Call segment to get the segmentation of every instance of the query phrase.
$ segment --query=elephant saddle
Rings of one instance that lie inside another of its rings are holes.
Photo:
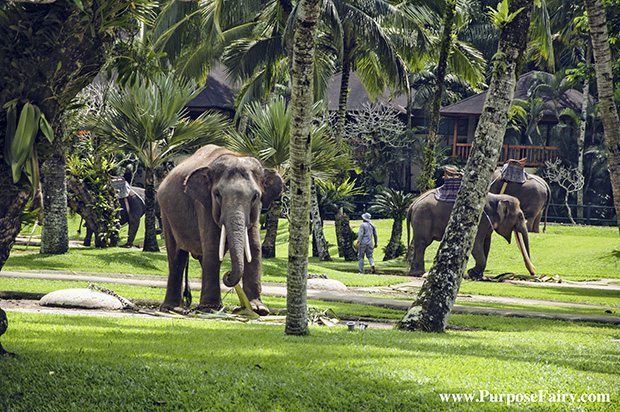
[[[457,177],[444,178],[444,184],[436,189],[435,193],[435,197],[438,201],[455,202],[457,194],[461,184],[462,180],[461,176],[455,176]]]
[[[510,159],[502,166],[501,171],[501,178],[507,182],[512,182],[522,184],[527,180],[527,174],[524,169],[527,159],[528,158],[524,158],[519,160]]]

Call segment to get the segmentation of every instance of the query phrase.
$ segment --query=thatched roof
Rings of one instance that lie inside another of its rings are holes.
[[[218,65],[211,70],[208,75],[204,90],[186,106],[191,111],[202,112],[208,109],[226,110],[234,113],[235,107],[234,103],[236,87],[234,87],[234,83],[229,80],[224,66]]]
[[[349,95],[347,103],[347,111],[356,111],[361,110],[369,103],[378,103],[392,108],[402,113],[406,113],[407,100],[405,95],[392,96],[386,89],[375,101],[371,100],[361,82],[360,78],[353,72],[351,72],[349,83]],[[329,111],[336,111],[338,107],[342,74],[340,73],[333,76],[330,80],[327,91],[328,107]]]
[[[482,112],[483,107],[486,97],[486,92],[483,92],[442,108],[440,112],[442,116],[449,117],[479,116]],[[554,76],[549,73],[534,71],[530,71],[520,77],[517,83],[515,91],[515,99],[527,100],[530,88],[535,80],[537,75],[550,79]],[[580,114],[582,103],[583,95],[580,91],[573,89],[569,89],[564,93],[559,102],[558,112],[566,108],[572,109]],[[553,103],[548,99],[545,103],[545,110],[543,120],[552,121],[558,121],[553,108]],[[594,99],[590,97],[591,101]]]

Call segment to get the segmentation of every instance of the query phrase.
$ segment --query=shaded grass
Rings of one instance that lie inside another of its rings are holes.
[[[617,328],[529,319],[501,319],[477,316],[451,316],[452,323],[482,330],[432,334],[370,329],[363,332],[350,333],[341,328],[311,328],[311,335],[303,338],[283,335],[281,326],[215,322],[203,320],[108,318],[8,313],[14,325],[3,339],[4,346],[19,353],[19,359],[0,359],[3,375],[12,378],[0,380],[0,409],[22,410],[183,410],[436,410],[451,408],[466,410],[512,410],[529,406],[491,403],[441,404],[438,393],[466,393],[485,390],[495,393],[534,393],[540,390],[565,393],[609,393],[613,403],[620,397],[620,379],[616,371],[620,361],[620,346],[611,342],[620,336]],[[613,410],[617,403],[528,405],[540,410]]]

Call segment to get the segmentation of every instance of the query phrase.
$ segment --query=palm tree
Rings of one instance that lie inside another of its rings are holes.
[[[347,178],[339,184],[329,181],[318,182],[318,187],[321,194],[321,203],[324,209],[328,210],[335,214],[335,228],[337,240],[339,256],[344,258],[347,261],[353,261],[357,260],[357,253],[352,246],[355,239],[355,235],[350,227],[348,214],[354,210],[354,204],[349,200],[354,196],[364,194],[364,191],[360,188],[355,186],[356,182]]]
[[[607,22],[604,7],[601,0],[585,0],[590,30],[590,35],[592,42],[600,110],[608,153],[608,164],[618,225],[620,230],[620,121],[614,101],[614,88],[611,62],[612,61],[607,28]]]
[[[465,169],[464,176],[448,225],[431,269],[416,300],[400,322],[400,328],[439,332],[445,330],[448,315],[454,303],[473,243],[477,226],[481,218],[490,180],[501,151],[502,142],[508,120],[508,114],[515,90],[518,64],[527,46],[527,32],[530,26],[530,17],[533,4],[532,0],[502,0],[495,11],[490,12],[492,19],[501,31],[499,46],[494,62],[491,82],[480,121],[476,130],[472,150]]]
[[[292,335],[308,335],[308,323],[306,290],[308,263],[309,214],[310,204],[310,164],[311,144],[310,129],[312,116],[314,57],[314,41],[321,4],[320,0],[299,0],[298,6],[299,12],[296,16],[296,27],[293,40],[291,77],[292,81],[291,109],[292,113],[290,155],[290,185],[291,201],[289,221],[289,241],[287,291],[287,309],[285,333]]]
[[[401,241],[402,235],[402,223],[406,216],[407,211],[414,199],[413,193],[406,193],[387,188],[377,194],[368,211],[379,214],[394,219],[389,242],[385,249],[384,261],[396,258],[402,255],[406,250]]]
[[[256,157],[267,167],[276,169],[286,182],[290,175],[289,161],[290,155],[292,113],[291,106],[287,104],[283,97],[276,97],[266,105],[255,102],[248,105],[244,113],[247,117],[246,133],[235,132],[231,134],[229,147],[233,150]],[[334,177],[339,170],[345,170],[351,165],[347,153],[340,151],[333,138],[329,133],[330,129],[327,124],[316,121],[311,124],[311,172],[313,180],[325,180]],[[265,238],[262,247],[263,257],[275,257],[275,243],[281,206],[279,202],[273,202],[267,214]],[[319,115],[320,105],[314,105],[314,113]]]
[[[103,111],[101,117],[92,119],[95,133],[103,137],[109,138],[110,144],[119,149],[134,153],[140,161],[145,170],[145,230],[144,251],[158,251],[155,221],[155,189],[154,182],[156,169],[173,156],[183,151],[208,143],[223,143],[227,123],[222,115],[206,112],[194,120],[188,119],[185,107],[200,91],[194,82],[177,78],[173,73],[156,75],[150,82],[143,79],[110,93],[107,110]]]
[[[101,1],[83,0],[79,1],[61,1],[24,5],[17,1],[0,2],[0,55],[12,63],[0,65],[0,76],[3,80],[0,90],[0,147],[12,146],[21,150],[0,154],[0,208],[4,216],[0,220],[0,268],[4,265],[20,227],[19,218],[31,193],[38,183],[39,160],[44,162],[51,153],[58,158],[62,157],[63,144],[60,140],[60,115],[69,105],[78,92],[93,79],[103,64],[107,48],[114,40],[113,34],[119,29],[135,29],[135,17],[144,11],[152,2],[146,0],[130,1],[107,0]],[[38,107],[52,126],[41,133],[36,132],[32,139],[17,141],[7,131],[8,112],[19,113],[27,104]],[[60,213],[65,213],[66,205],[62,190],[53,190],[60,196],[54,199]],[[64,178],[63,164],[60,160],[61,173],[56,174],[60,179]],[[62,243],[58,243],[59,251],[65,250],[64,238]],[[58,226],[56,233],[65,233],[65,227]],[[62,180],[56,187],[65,186]],[[62,225],[62,216],[56,221]],[[55,141],[52,152],[52,143],[45,140]]]

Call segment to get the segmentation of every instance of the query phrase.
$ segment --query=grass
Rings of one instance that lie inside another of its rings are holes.
[[[8,313],[14,325],[3,338],[4,346],[19,353],[18,359],[0,359],[3,375],[11,379],[0,379],[0,410],[48,410],[347,410],[510,410],[530,408],[541,410],[615,410],[620,394],[620,379],[617,372],[620,361],[620,345],[614,342],[620,335],[618,328],[552,321],[457,315],[451,317],[452,323],[481,330],[431,334],[372,329],[351,333],[341,328],[311,328],[311,335],[303,338],[282,335],[282,326],[217,322],[200,320],[115,318]],[[564,393],[579,394],[608,393],[612,403],[554,404],[442,403],[439,393],[476,393],[481,390],[497,393]]]

